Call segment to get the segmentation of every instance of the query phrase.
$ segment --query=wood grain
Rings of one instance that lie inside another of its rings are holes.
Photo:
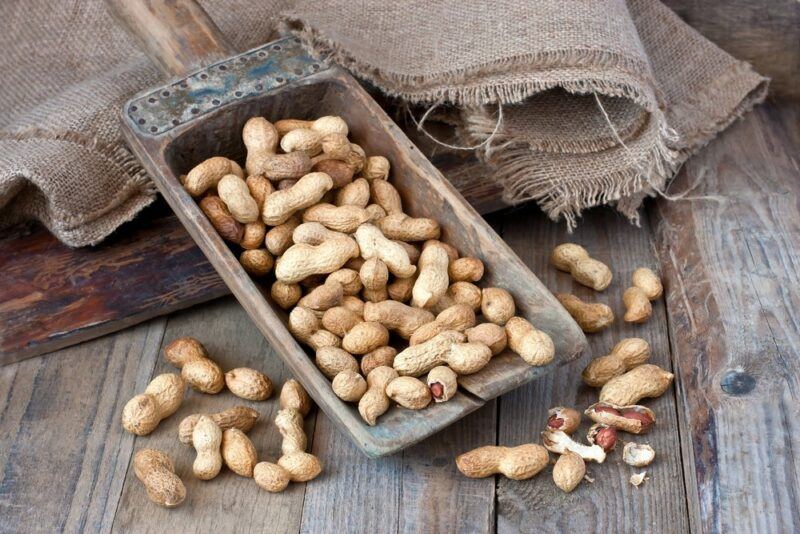
[[[800,381],[800,336],[798,332],[800,297],[797,289],[800,278],[800,171],[797,158],[799,126],[797,106],[761,106],[745,121],[739,122],[709,145],[702,155],[691,160],[672,186],[673,194],[695,186],[686,201],[658,203],[653,211],[656,243],[666,279],[671,342],[678,377],[681,418],[687,421],[684,437],[686,479],[690,485],[690,515],[694,530],[722,532],[791,532],[800,525],[797,497],[800,492],[800,467],[796,459],[800,451],[800,426],[797,421],[797,392]]]
[[[193,336],[203,343],[211,356],[226,370],[235,367],[251,367],[265,372],[272,380],[277,392],[265,402],[250,402],[234,396],[226,390],[216,395],[203,394],[189,390],[179,411],[163,422],[151,435],[135,438],[134,451],[144,448],[155,448],[169,454],[187,489],[187,500],[178,508],[169,510],[155,506],[147,500],[145,492],[129,466],[113,527],[115,531],[189,532],[210,531],[298,531],[306,484],[293,484],[284,493],[272,494],[260,489],[252,479],[238,476],[224,468],[220,475],[211,481],[201,481],[193,476],[191,466],[195,456],[194,448],[177,441],[177,428],[182,418],[193,413],[216,412],[238,405],[250,406],[260,412],[260,419],[249,433],[260,459],[275,461],[280,454],[281,437],[273,423],[278,408],[277,391],[291,375],[235,300],[229,298],[170,317],[151,370],[152,375],[177,371],[163,359],[163,346],[179,336]],[[307,435],[313,435],[315,416],[313,412],[306,422]],[[325,484],[324,477],[308,484]]]
[[[146,209],[136,223],[124,227],[100,246],[72,249],[60,243],[43,228],[19,227],[0,239],[0,323],[0,366],[96,337],[226,294],[228,290],[191,240],[177,219],[163,206]]]
[[[0,369],[0,528],[3,532],[108,531],[113,520],[133,446],[133,436],[123,431],[119,420],[123,405],[135,392],[143,390],[148,382],[164,329],[165,320],[157,320],[117,334],[62,351],[56,358],[34,359]]]
[[[607,353],[616,342],[625,337],[642,337],[652,345],[651,363],[671,369],[665,308],[663,300],[655,301],[653,317],[646,324],[634,325],[623,322],[622,292],[629,286],[632,272],[641,265],[658,271],[646,220],[642,228],[633,227],[622,217],[608,209],[592,210],[573,235],[567,235],[563,228],[547,223],[543,214],[531,208],[504,218],[503,236],[549,287],[556,291],[572,293],[587,301],[607,303],[613,310],[616,318],[613,325],[601,333],[588,335],[589,347],[581,359],[532,384],[521,388],[500,399],[498,438],[500,444],[513,445],[539,440],[539,433],[545,428],[548,408],[567,405],[581,411],[597,400],[597,390],[582,384],[580,373],[590,359]],[[498,532],[515,532],[523,529],[540,532],[584,531],[624,532],[686,532],[688,527],[674,389],[670,388],[661,398],[642,402],[656,412],[657,422],[652,432],[642,437],[619,433],[620,443],[603,464],[588,463],[587,471],[595,483],[582,482],[574,492],[566,495],[553,485],[551,467],[529,482],[518,482],[502,478],[498,482]],[[611,266],[614,278],[610,287],[600,294],[573,281],[569,274],[556,271],[549,263],[548,256],[553,246],[566,241],[585,245],[592,255]],[[638,489],[628,483],[629,475],[643,470],[630,468],[620,459],[623,441],[649,443],[656,451],[656,461],[646,470],[651,479]],[[584,442],[591,422],[586,417],[575,437]]]

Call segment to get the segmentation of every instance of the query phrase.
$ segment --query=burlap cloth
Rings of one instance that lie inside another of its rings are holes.
[[[507,201],[536,200],[552,218],[563,218],[572,226],[583,208],[610,202],[633,220],[643,197],[663,189],[679,164],[766,95],[766,80],[703,38],[656,0],[540,0],[535,2],[439,0],[393,2],[329,0],[323,10],[317,0],[202,2],[232,43],[243,51],[271,39],[280,19],[308,40],[315,53],[325,54],[379,88],[410,103],[456,110],[456,123],[464,144],[478,146],[482,156],[495,163],[495,173],[485,179],[502,181]],[[117,112],[128,96],[159,81],[159,73],[124,32],[116,26],[100,0],[13,0],[0,3],[0,77],[0,226],[28,219],[40,219],[61,241],[77,247],[97,243],[156,198],[151,182],[121,140]]]

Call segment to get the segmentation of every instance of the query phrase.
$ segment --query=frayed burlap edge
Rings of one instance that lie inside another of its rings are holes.
[[[0,131],[0,141],[23,141],[43,139],[73,143],[91,151],[126,176],[125,185],[117,191],[105,205],[90,211],[78,214],[66,212],[48,204],[47,200],[38,189],[29,182],[18,192],[11,196],[16,202],[14,211],[3,210],[0,219],[0,229],[35,217],[63,242],[72,247],[92,246],[98,244],[122,224],[131,220],[143,209],[152,203],[157,197],[157,189],[137,159],[123,143],[107,143],[95,138],[88,137],[74,131],[55,132],[36,128],[31,128],[12,133]],[[20,201],[19,196],[26,197],[27,201]]]
[[[605,95],[629,98],[649,111],[656,110],[661,95],[640,88],[658,86],[651,77],[649,64],[645,61],[604,51],[585,49],[540,52],[511,57],[489,63],[432,75],[413,75],[387,71],[357,58],[342,45],[311,26],[297,15],[284,14],[281,26],[282,33],[291,33],[300,38],[313,56],[335,62],[389,95],[414,104],[446,103],[467,107],[496,103],[507,104],[518,103],[537,93],[557,87],[563,87],[572,92],[584,93],[599,89]],[[509,71],[529,72],[532,65],[540,69],[551,69],[583,67],[588,69],[597,68],[610,77],[609,71],[615,71],[615,78],[623,77],[630,79],[628,84],[599,78],[584,80],[585,74],[570,81],[568,73],[563,73],[562,79],[552,81],[534,80],[492,83],[489,79],[494,73],[501,73],[507,76]],[[641,73],[647,73],[644,79]]]

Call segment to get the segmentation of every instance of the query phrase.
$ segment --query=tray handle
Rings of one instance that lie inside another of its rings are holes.
[[[139,41],[145,53],[169,76],[182,76],[192,71],[236,54],[235,50],[203,8],[194,0],[106,0],[107,5],[115,19],[123,26]]]

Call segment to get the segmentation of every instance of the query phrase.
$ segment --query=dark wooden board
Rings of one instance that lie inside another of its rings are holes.
[[[60,243],[42,227],[18,226],[0,239],[0,337],[0,365],[6,364],[90,339],[226,294],[228,290],[191,240],[175,216],[163,205],[146,209],[136,221],[125,226],[100,246],[74,249]]]
[[[800,210],[800,108],[795,105],[764,105],[710,144],[699,157],[690,160],[672,187],[673,195],[689,189],[690,200],[658,203],[652,211],[655,241],[665,278],[671,344],[679,389],[679,420],[686,426],[682,428],[685,476],[690,489],[689,509],[693,530],[709,532],[797,532],[800,527],[800,425],[798,421],[798,385],[800,381]]]

